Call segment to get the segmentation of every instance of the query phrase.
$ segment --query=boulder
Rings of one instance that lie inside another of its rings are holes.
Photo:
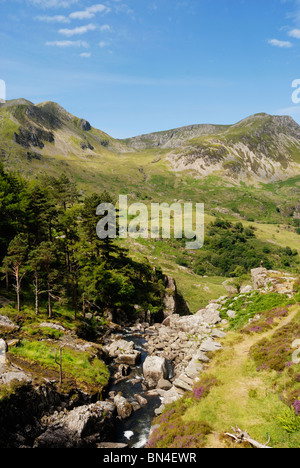
[[[5,331],[15,331],[19,329],[19,327],[14,323],[6,316],[0,315],[0,330]]]
[[[184,373],[174,380],[173,384],[175,387],[185,391],[192,391],[193,384],[193,380],[185,374]]]
[[[196,315],[197,316],[201,318],[203,322],[205,322],[209,324],[214,324],[212,325],[219,323],[221,320],[220,313],[219,311],[221,307],[221,305],[216,303],[211,303],[204,309],[202,309],[197,312]]]
[[[0,378],[0,384],[7,385],[11,383],[13,381],[17,381],[27,383],[31,382],[32,378],[29,375],[22,371],[14,370],[8,370],[5,372],[1,373]],[[0,363],[0,368],[1,366],[1,361]]]
[[[114,403],[117,409],[118,416],[122,419],[126,419],[130,417],[132,413],[133,409],[131,404],[119,393],[114,398]]]
[[[131,366],[136,365],[139,361],[141,357],[141,352],[134,349],[135,344],[131,341],[121,339],[114,341],[110,344],[104,347],[104,352],[106,352],[110,358],[117,358],[116,362],[120,364],[125,364]]]
[[[146,406],[148,404],[148,400],[140,395],[141,394],[135,394],[134,397],[137,401],[141,407]]]
[[[169,390],[172,386],[171,382],[165,379],[160,379],[158,382],[157,388],[165,390]]]
[[[234,319],[236,316],[236,312],[233,310],[228,310],[227,312],[227,316],[232,319]]]
[[[251,274],[252,284],[254,289],[259,289],[267,287],[268,285],[269,280],[268,275],[268,270],[265,268],[257,268],[251,270]]]
[[[119,355],[116,359],[116,363],[124,364],[130,366],[134,366],[138,364],[140,362],[141,358],[141,352],[135,350],[130,353],[126,354],[119,354]]]
[[[221,349],[222,347],[222,345],[220,343],[216,342],[211,338],[206,338],[201,344],[199,350],[205,353],[206,352],[214,352]]]
[[[107,440],[108,435],[111,437],[114,427],[114,419],[115,407],[112,403],[100,401],[94,404],[87,405],[76,408],[69,412],[62,412],[55,416],[44,433],[37,438],[34,443],[34,448],[83,448],[90,445],[93,439],[95,444]]]
[[[168,374],[167,361],[165,358],[156,356],[147,356],[143,364],[143,374],[148,388],[156,388],[157,385],[160,379],[168,379]]]
[[[233,285],[232,281],[234,281],[231,279],[225,280],[222,284],[229,294],[236,294],[238,293],[238,289],[237,287]]]

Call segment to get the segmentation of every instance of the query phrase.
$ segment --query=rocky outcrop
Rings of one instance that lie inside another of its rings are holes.
[[[37,147],[43,149],[45,145],[44,144],[45,141],[51,143],[55,141],[53,132],[49,132],[41,129],[37,127],[30,127],[27,129],[20,127],[18,133],[14,133],[13,137],[15,142],[23,147],[28,148],[31,146]]]
[[[165,281],[165,285],[164,308],[164,319],[171,315],[175,314],[184,315],[189,315],[190,311],[188,305],[182,296],[178,292],[176,283],[175,279],[169,276],[166,276]]]
[[[44,421],[47,425],[47,430],[37,438],[34,443],[34,448],[82,448],[87,447],[91,448],[97,444],[107,440],[112,434],[114,430],[114,422],[115,406],[108,402],[99,402],[92,404],[83,406],[76,408],[71,411],[66,411],[56,414],[49,418],[44,418]]]
[[[78,124],[80,128],[84,131],[90,131],[92,127],[91,127],[90,123],[86,120],[85,119],[81,119]]]
[[[252,269],[251,271],[252,285],[255,290],[259,290],[272,292],[276,292],[280,294],[286,294],[291,295],[293,292],[294,284],[297,278],[287,273],[279,271],[273,270],[269,270],[262,268]]]

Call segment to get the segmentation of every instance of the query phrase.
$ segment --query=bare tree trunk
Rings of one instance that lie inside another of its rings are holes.
[[[82,310],[83,316],[85,319],[85,294],[83,294],[83,309]]]
[[[258,442],[251,438],[247,431],[242,431],[237,425],[236,428],[232,428],[235,433],[235,434],[226,433],[225,435],[226,435],[234,439],[237,444],[244,443],[248,443],[254,447],[256,448],[265,449],[269,449],[272,447],[268,447],[269,441],[270,443],[270,437],[269,439],[265,445]]]
[[[36,271],[35,274],[35,312],[37,316],[39,313],[39,295],[38,284],[39,286],[38,280],[38,276]]]
[[[52,311],[51,294],[50,285],[48,281],[48,316],[51,320],[52,316]]]
[[[55,356],[55,361],[59,366],[59,385],[61,388],[62,384],[63,377],[62,368],[62,347],[60,347],[59,354],[59,362],[58,362]]]
[[[17,303],[17,309],[19,313],[21,309],[20,304],[20,283],[19,270],[19,266],[17,266],[14,272],[16,280],[16,285]]]
[[[7,270],[5,274],[6,280],[6,291],[10,290],[9,289],[9,275]]]

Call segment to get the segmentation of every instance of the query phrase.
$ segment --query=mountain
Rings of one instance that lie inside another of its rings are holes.
[[[196,125],[120,140],[92,127],[88,121],[74,116],[54,102],[46,102],[36,105],[25,99],[16,99],[0,105],[0,157],[10,169],[22,170],[25,175],[31,176],[46,170],[54,174],[60,173],[62,169],[80,181],[90,184],[97,184],[97,174],[106,172],[106,180],[113,178],[112,174],[119,173],[118,184],[124,175],[120,166],[125,162],[127,169],[126,178],[133,181],[137,176],[146,182],[147,177],[141,168],[151,153],[152,163],[161,161],[168,172],[189,174],[195,178],[202,178],[209,175],[216,175],[236,183],[242,181],[254,183],[284,180],[300,173],[300,126],[290,117],[273,116],[265,114],[255,114],[233,125]]]
[[[255,114],[233,125],[195,125],[176,129],[165,132],[154,133],[133,138],[126,140],[128,144],[138,150],[149,148],[160,148],[169,150],[165,158],[171,163],[173,169],[180,172],[188,170],[194,172],[197,177],[215,173],[230,178],[248,181],[269,181],[289,178],[299,173],[300,165],[300,126],[290,117],[273,116],[266,114]]]

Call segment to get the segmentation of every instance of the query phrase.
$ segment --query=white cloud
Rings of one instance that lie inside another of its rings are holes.
[[[110,12],[111,10],[110,8],[102,4],[95,4],[89,7],[88,6],[85,10],[79,11],[75,11],[68,16],[72,19],[80,19],[78,20],[86,19],[90,19],[94,17],[97,13],[101,13],[105,14]]]
[[[111,27],[108,25],[107,24],[100,26],[99,30],[103,32],[105,31],[109,32],[111,31]]]
[[[68,37],[70,37],[74,35],[83,34],[87,33],[88,31],[92,31],[98,28],[93,24],[87,24],[89,25],[73,28],[75,29],[61,29],[60,28],[59,33],[64,35]]]
[[[300,30],[298,29],[294,29],[290,31],[289,30],[288,35],[291,37],[298,39],[300,39]]]
[[[103,48],[109,45],[108,44],[108,43],[104,41],[100,41],[102,42],[99,42],[99,47]]]
[[[62,48],[71,47],[78,47],[89,48],[89,44],[85,41],[79,41],[81,40],[75,41],[70,41],[66,40],[64,41],[52,41],[46,42],[46,46],[53,46]]]
[[[39,16],[35,17],[35,19],[42,22],[51,23],[70,23],[70,19],[62,15],[57,15],[55,16]]]
[[[91,53],[82,53],[81,52],[80,57],[85,58],[90,58],[91,57]]]
[[[272,39],[268,41],[269,44],[276,47],[283,48],[290,48],[294,45],[289,41],[281,41],[276,39]]]

